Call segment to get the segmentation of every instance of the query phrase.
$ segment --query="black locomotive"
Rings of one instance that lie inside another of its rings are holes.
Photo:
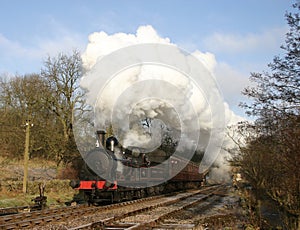
[[[70,185],[79,192],[74,199],[77,203],[87,202],[91,204],[99,204],[105,202],[118,202],[126,200],[130,200],[163,193],[198,187],[202,185],[208,172],[200,174],[198,171],[198,165],[180,156],[168,156],[163,150],[156,150],[149,153],[144,153],[143,149],[132,147],[125,149],[119,146],[118,140],[114,136],[108,137],[105,141],[105,131],[97,131],[97,135],[99,144],[84,157],[84,164],[79,174],[79,180],[72,180]]]

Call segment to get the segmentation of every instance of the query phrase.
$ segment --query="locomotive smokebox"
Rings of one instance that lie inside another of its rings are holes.
[[[96,134],[98,138],[100,144],[104,147],[105,147],[105,134],[106,134],[105,130],[100,130],[96,131]]]

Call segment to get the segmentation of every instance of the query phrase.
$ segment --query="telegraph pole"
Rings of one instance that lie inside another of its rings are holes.
[[[24,161],[24,169],[23,186],[23,193],[25,193],[27,192],[27,188],[28,170],[29,152],[29,144],[30,128],[33,124],[30,123],[30,120],[27,120],[26,123],[26,131],[25,144]]]

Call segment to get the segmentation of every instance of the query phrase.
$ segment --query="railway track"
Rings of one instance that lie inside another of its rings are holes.
[[[30,209],[30,207],[28,206],[20,206],[18,207],[14,207],[4,208],[0,208],[0,216],[15,214],[22,212],[22,211]]]
[[[12,215],[2,216],[0,218],[0,229],[22,229],[26,228],[35,229],[71,229],[73,230],[80,229],[151,229],[160,221],[169,216],[193,205],[203,201],[217,193],[223,187],[219,185],[217,186],[206,187],[198,190],[185,192],[167,196],[164,195],[146,198],[122,203],[99,207],[79,206],[59,208]]]
[[[78,218],[82,216],[82,215],[86,215],[93,214],[97,212],[103,212],[107,210],[111,210],[120,207],[128,205],[156,199],[158,199],[162,196],[158,196],[154,197],[150,197],[142,199],[125,202],[118,204],[114,204],[100,207],[84,205],[75,206],[71,206],[53,209],[46,209],[39,211],[28,212],[12,214],[10,215],[0,216],[0,229],[8,229],[33,228],[39,226],[44,226],[50,223],[55,222],[63,222],[72,219]]]
[[[165,202],[162,202],[158,204],[154,204],[149,207],[145,207],[135,211],[129,212],[124,215],[120,214],[119,216],[112,217],[105,220],[92,223],[90,226],[79,226],[76,228],[72,228],[72,230],[82,229],[88,227],[92,229],[156,229],[172,229],[176,228],[183,229],[193,229],[193,225],[186,224],[182,225],[174,224],[162,224],[161,222],[165,219],[179,212],[192,206],[202,202],[211,197],[217,194],[222,187],[220,185],[216,187],[207,189],[203,191],[196,191],[183,193],[172,196],[170,200]]]
[[[75,207],[68,207],[53,209],[47,209],[39,211],[28,212],[20,213],[9,215],[1,216],[0,219],[0,229],[17,229],[29,227],[33,227],[33,226],[41,224],[45,224],[54,220],[62,219],[68,215],[79,210],[84,211],[87,206],[83,206],[79,208],[74,206]]]

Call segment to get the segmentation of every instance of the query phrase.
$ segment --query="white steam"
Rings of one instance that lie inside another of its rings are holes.
[[[83,65],[86,70],[90,70],[97,61],[98,59],[115,51],[122,48],[132,45],[144,43],[153,43],[170,44],[170,40],[167,38],[161,38],[157,33],[152,26],[148,25],[149,26],[140,26],[137,30],[136,35],[132,34],[121,33],[117,33],[112,35],[108,35],[108,34],[102,31],[100,32],[96,32],[92,33],[89,37],[89,43],[85,51],[82,56]]]
[[[121,135],[121,143],[125,146],[138,146],[153,149],[158,147],[164,131],[167,128],[180,131],[180,127],[182,123],[191,124],[188,128],[189,132],[200,132],[200,138],[198,143],[189,143],[191,146],[196,145],[200,149],[204,150],[207,146],[209,141],[217,145],[222,145],[223,141],[213,140],[209,140],[209,137],[224,125],[224,119],[219,118],[218,108],[225,113],[225,126],[236,120],[240,119],[231,111],[226,103],[220,103],[217,99],[218,95],[217,86],[210,83],[210,89],[199,90],[199,86],[194,82],[179,71],[169,66],[159,65],[156,63],[149,63],[145,65],[137,65],[126,68],[117,73],[111,73],[114,75],[108,80],[102,77],[101,70],[97,69],[97,64],[103,58],[113,52],[129,46],[140,44],[166,44],[176,46],[176,44],[171,43],[170,39],[160,37],[151,25],[138,27],[136,34],[117,33],[109,36],[106,32],[95,32],[89,36],[89,43],[85,51],[82,56],[83,64],[86,73],[82,79],[81,84],[82,87],[88,89],[88,93],[87,102],[95,108],[95,113],[100,116],[95,117],[95,121],[97,128],[105,128],[110,122],[112,118],[112,113],[120,123]],[[210,53],[203,53],[197,50],[193,54],[208,70],[213,78],[214,69],[217,63],[214,55]],[[218,157],[218,164],[222,172],[226,165],[224,160],[226,152],[221,151],[221,156]],[[146,118],[151,120],[151,125],[147,126],[144,122]],[[130,119],[122,121],[124,114]],[[194,121],[200,125],[195,127],[194,123],[188,121]],[[207,74],[205,68],[201,74]],[[135,104],[129,99],[136,99]],[[151,92],[156,96],[151,98]],[[212,107],[216,109],[212,114]],[[185,116],[180,116],[182,112]],[[101,89],[101,95],[98,94]],[[147,100],[143,100],[146,96]],[[121,123],[124,122],[125,126]]]

